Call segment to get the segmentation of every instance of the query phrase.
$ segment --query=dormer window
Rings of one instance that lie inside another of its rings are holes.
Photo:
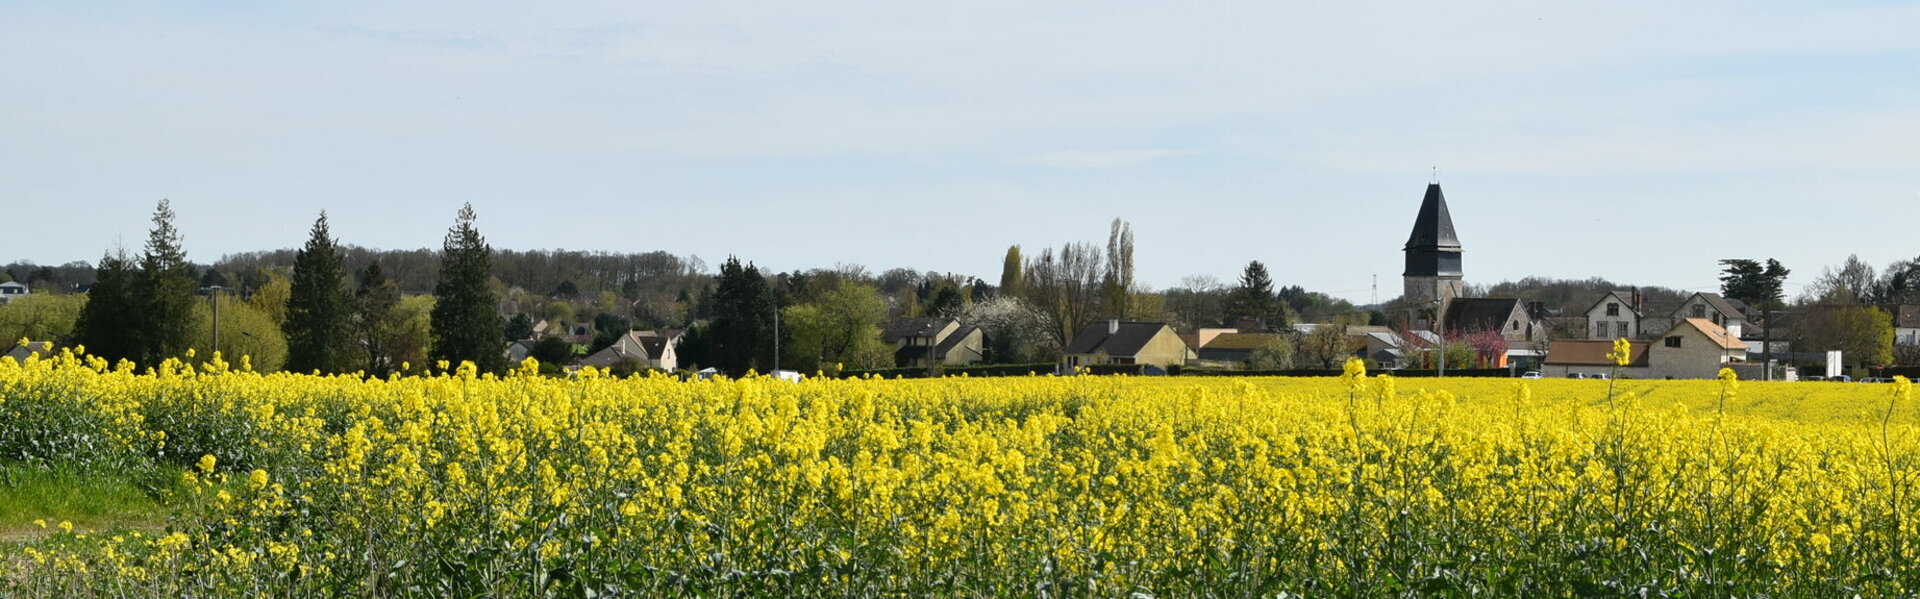
[[[1606,316],[1618,316],[1620,305],[1617,303],[1608,303],[1606,307]]]

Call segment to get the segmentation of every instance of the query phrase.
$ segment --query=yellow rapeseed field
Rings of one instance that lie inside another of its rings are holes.
[[[1915,560],[1916,415],[1907,384],[1369,378],[1354,365],[1339,379],[1069,377],[781,382],[764,378],[684,382],[669,378],[539,377],[530,365],[503,379],[470,373],[384,380],[253,373],[215,360],[197,371],[172,363],[144,375],[70,356],[20,365],[0,359],[0,460],[18,464],[78,463],[179,468],[189,480],[164,530],[79,531],[48,522],[45,534],[0,556],[0,596],[834,596],[1182,597],[1593,596],[1911,596],[1920,591]]]

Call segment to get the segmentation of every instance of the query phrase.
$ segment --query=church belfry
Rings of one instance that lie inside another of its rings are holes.
[[[1423,303],[1439,300],[1444,304],[1463,295],[1462,249],[1455,232],[1439,183],[1429,183],[1410,236],[1405,246],[1404,297],[1408,302]]]

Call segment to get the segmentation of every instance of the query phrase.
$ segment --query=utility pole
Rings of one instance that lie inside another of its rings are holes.
[[[1444,300],[1435,299],[1435,315],[1436,331],[1440,341],[1438,356],[1437,378],[1444,378],[1445,373],[1446,347],[1446,330],[1444,326]]]
[[[217,285],[206,288],[208,292],[212,306],[212,324],[210,348],[213,353],[217,354],[219,351],[219,299],[219,292],[223,290],[223,287]]]

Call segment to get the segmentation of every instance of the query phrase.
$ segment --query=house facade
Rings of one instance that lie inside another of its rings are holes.
[[[4,305],[16,299],[25,297],[31,293],[30,288],[26,285],[13,280],[5,283],[0,283],[0,305]]]
[[[1703,318],[1687,318],[1681,320],[1655,340],[1649,342],[1650,378],[1700,379],[1715,377],[1720,369],[1736,362],[1744,362],[1748,346],[1729,330]]]
[[[893,346],[894,363],[898,367],[927,367],[930,359],[944,365],[955,366],[979,363],[985,359],[985,343],[983,331],[976,327],[962,324],[952,318],[919,317],[899,319],[890,323],[882,332],[882,341]]]
[[[1613,350],[1613,340],[1562,340],[1553,342],[1544,360],[1541,370],[1543,376],[1548,377],[1592,376],[1597,374],[1614,375],[1627,378],[1649,378],[1651,373],[1649,350],[1651,343],[1644,341],[1630,341],[1628,365],[1618,368],[1608,356]]]
[[[1656,338],[1648,341],[1630,341],[1629,363],[1615,372],[1613,362],[1606,357],[1612,350],[1612,340],[1563,340],[1552,343],[1544,361],[1542,374],[1551,378],[1573,375],[1615,374],[1627,378],[1709,379],[1716,376],[1721,368],[1744,363],[1748,346],[1730,332],[1705,318],[1682,319]]]
[[[1256,351],[1276,343],[1293,343],[1293,339],[1288,335],[1269,333],[1227,333],[1213,336],[1206,344],[1195,351],[1196,357],[1201,360],[1242,363],[1250,361]]]
[[[1160,322],[1137,322],[1110,320],[1105,322],[1096,322],[1083,327],[1063,349],[1062,366],[1068,370],[1083,366],[1111,364],[1140,364],[1148,366],[1148,373],[1161,374],[1170,366],[1185,364],[1188,358],[1187,346],[1168,324]]]
[[[581,360],[580,365],[605,369],[626,360],[633,360],[643,363],[646,367],[670,372],[680,369],[676,348],[683,332],[676,330],[660,331],[630,331],[622,335],[611,345]]]
[[[1736,340],[1742,336],[1745,320],[1743,307],[1715,293],[1700,292],[1694,294],[1685,300],[1671,314],[1673,326],[1678,326],[1685,319],[1704,319],[1727,330]]]
[[[1596,340],[1610,340],[1620,338],[1641,339],[1641,316],[1627,296],[1616,290],[1605,295],[1586,311],[1587,329],[1587,339]]]

